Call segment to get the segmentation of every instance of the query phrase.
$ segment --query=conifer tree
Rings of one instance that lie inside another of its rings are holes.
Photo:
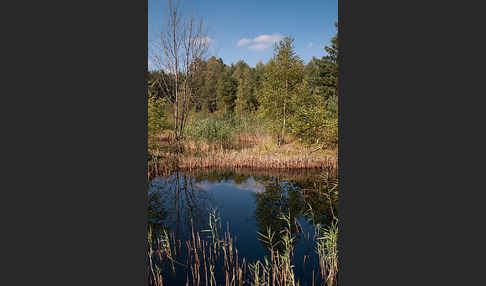
[[[216,88],[217,100],[217,108],[221,111],[226,114],[233,113],[235,105],[236,96],[237,88],[237,81],[232,77],[231,68],[226,66],[220,76],[218,80]]]

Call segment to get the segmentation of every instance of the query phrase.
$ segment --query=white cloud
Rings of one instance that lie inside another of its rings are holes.
[[[248,44],[252,42],[252,39],[244,38],[243,38],[239,40],[237,44],[237,47],[240,47]]]
[[[274,34],[272,35],[261,35],[255,38],[254,40],[255,42],[264,43],[274,43],[281,40],[282,38],[283,37],[279,34]]]
[[[273,44],[279,41],[283,38],[281,34],[279,33],[275,33],[270,35],[264,34],[258,36],[253,39],[245,38],[240,39],[237,43],[237,47],[241,47],[244,46],[251,44],[253,44],[248,47],[248,49],[256,51],[261,51],[269,47]]]
[[[312,48],[313,46],[313,44],[314,43],[310,42],[307,47],[308,48]]]
[[[240,184],[225,182],[215,182],[217,183],[202,182],[196,183],[195,186],[198,189],[206,191],[210,190],[215,187],[231,188],[235,188],[241,190],[251,191],[257,193],[263,193],[265,190],[265,186],[255,181],[248,181],[245,183],[240,183]]]
[[[249,46],[248,49],[256,51],[261,51],[268,47],[268,45],[264,44],[254,44],[256,45]]]

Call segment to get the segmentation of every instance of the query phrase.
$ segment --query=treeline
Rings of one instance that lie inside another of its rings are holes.
[[[195,60],[190,67],[191,73],[185,76],[180,74],[177,82],[190,81],[192,95],[190,98],[189,109],[193,113],[205,113],[217,116],[256,116],[269,125],[280,145],[289,133],[309,143],[321,142],[330,145],[337,145],[338,92],[338,68],[337,59],[338,55],[337,34],[331,39],[331,46],[324,48],[329,54],[319,59],[314,57],[305,65],[300,57],[295,54],[292,38],[286,37],[275,46],[273,58],[265,64],[261,62],[252,67],[240,60],[236,64],[226,65],[221,58],[212,57],[207,60]],[[170,111],[175,101],[175,75],[160,70],[148,72],[149,118],[149,133],[163,128],[165,124],[169,130]]]

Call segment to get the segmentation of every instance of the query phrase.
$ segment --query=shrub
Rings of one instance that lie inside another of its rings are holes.
[[[161,132],[165,129],[169,127],[168,119],[166,114],[164,111],[167,105],[166,100],[162,99],[157,99],[153,97],[148,97],[148,132],[149,136],[155,135]]]
[[[331,97],[326,101],[316,94],[308,97],[306,102],[302,103],[295,113],[289,125],[292,133],[296,136],[303,139],[304,142],[311,144],[318,141],[331,147],[337,145],[338,141],[338,129],[337,106],[337,98]]]
[[[234,126],[231,126],[230,121],[214,117],[209,117],[207,118],[193,121],[192,123],[187,125],[186,135],[190,138],[196,140],[204,140],[210,142],[222,142],[229,141],[233,136],[236,130],[235,130]]]

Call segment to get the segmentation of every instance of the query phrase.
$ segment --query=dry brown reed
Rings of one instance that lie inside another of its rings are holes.
[[[267,135],[259,135],[242,132],[234,137],[231,141],[209,143],[203,140],[194,140],[186,139],[176,142],[171,136],[166,134],[151,140],[150,157],[148,164],[148,179],[158,176],[163,176],[175,171],[215,168],[247,168],[253,170],[273,170],[312,169],[323,170],[333,175],[337,172],[337,150],[320,150],[314,153],[315,147],[305,146],[301,144],[296,140],[282,146],[277,146],[274,139]]]
[[[164,286],[164,276],[170,273],[162,273],[157,263],[153,263],[153,257],[157,256],[161,262],[169,263],[170,270],[175,273],[174,263],[186,270],[186,286],[215,286],[219,285],[230,286],[241,286],[245,285],[260,286],[297,286],[301,283],[295,278],[293,265],[294,237],[290,231],[292,220],[289,214],[280,216],[286,223],[285,229],[281,231],[283,235],[278,241],[274,239],[274,233],[269,228],[267,234],[259,234],[268,247],[270,256],[252,263],[247,263],[246,257],[240,257],[238,250],[234,244],[234,239],[229,232],[229,228],[221,235],[221,221],[214,211],[209,218],[209,229],[202,231],[210,234],[207,239],[201,238],[201,232],[196,232],[192,226],[190,237],[183,243],[175,238],[173,234],[169,235],[164,231],[160,238],[156,239],[158,247],[157,251],[152,251],[152,237],[151,232],[149,228],[149,285]],[[321,285],[327,285],[332,286],[336,284],[337,264],[337,250],[336,246],[337,232],[336,224],[333,224],[330,229],[322,229],[317,226],[316,243],[316,250],[319,262],[319,276],[315,278],[314,269],[312,271],[312,286],[317,281]],[[173,257],[185,253],[186,261],[182,263]],[[283,250],[277,250],[275,247],[278,243],[283,245]],[[185,250],[180,249],[184,246]]]
[[[247,267],[245,258],[241,259],[238,254],[238,250],[233,246],[233,239],[229,232],[225,232],[222,238],[214,243],[201,239],[200,234],[192,229],[191,236],[185,243],[187,251],[187,261],[186,263],[189,273],[187,277],[186,284],[195,286],[206,285],[216,286],[217,282],[215,276],[215,269],[222,270],[224,274],[224,286],[238,286],[245,285],[244,277],[246,276],[246,269]]]
[[[202,157],[178,155],[170,153],[166,153],[162,155],[162,159],[150,161],[148,165],[148,179],[153,178],[155,176],[164,176],[169,174],[174,171],[188,171],[200,169],[212,169],[216,168],[225,169],[237,169],[264,170],[274,170],[311,169],[324,171],[333,175],[337,175],[337,158],[334,156],[321,157],[317,156],[306,156],[306,157],[295,155],[287,156],[255,155],[250,153],[234,151],[226,152],[212,152]]]

